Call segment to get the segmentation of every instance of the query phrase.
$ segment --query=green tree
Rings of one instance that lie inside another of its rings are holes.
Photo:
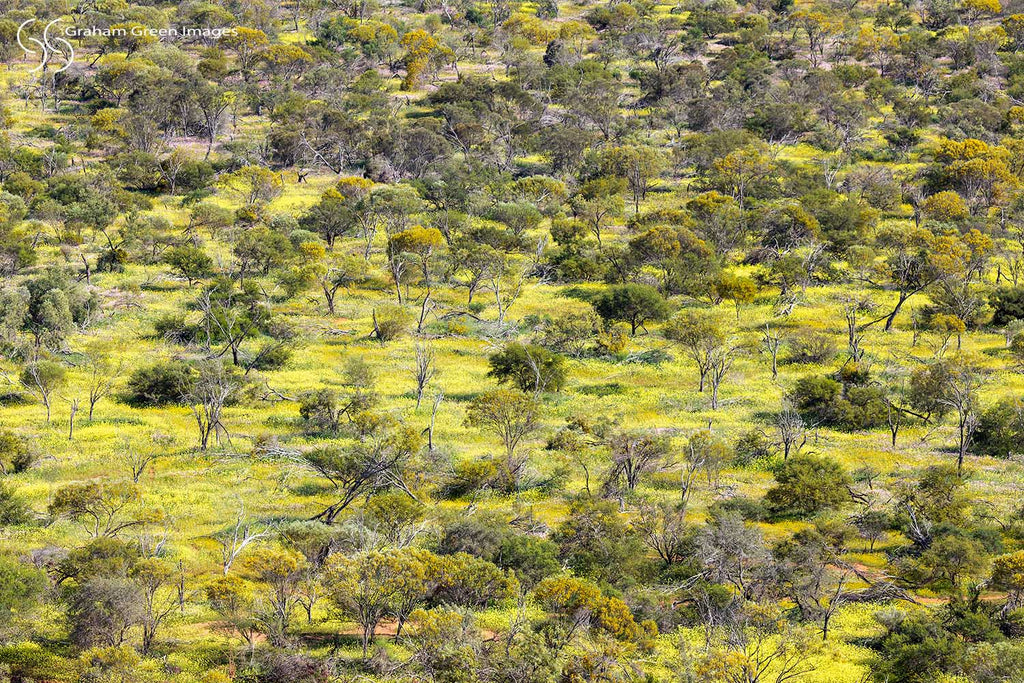
[[[850,479],[840,463],[830,458],[808,454],[796,454],[777,467],[773,473],[776,483],[765,495],[765,501],[769,509],[777,514],[803,516],[838,507],[850,500]]]
[[[213,259],[201,248],[188,245],[170,248],[164,255],[164,262],[180,275],[186,279],[190,288],[197,281],[210,276],[213,272]]]
[[[516,453],[523,441],[539,428],[541,406],[535,396],[516,390],[499,389],[482,394],[473,400],[467,411],[466,423],[498,437],[503,443],[505,450],[505,461],[509,476],[513,482],[518,482],[526,461]]]
[[[67,382],[67,372],[64,366],[53,361],[45,360],[39,360],[25,366],[19,376],[19,381],[24,388],[37,397],[43,404],[46,410],[46,421],[49,425],[51,415],[52,395]]]
[[[596,297],[593,302],[595,309],[602,318],[610,322],[625,322],[630,325],[631,335],[635,335],[639,328],[646,330],[646,323],[666,319],[671,311],[668,303],[652,286],[639,284],[625,284],[611,287]]]
[[[489,357],[490,370],[487,376],[496,378],[501,383],[510,383],[525,392],[559,391],[564,387],[567,377],[567,371],[562,357],[539,346],[514,342]]]

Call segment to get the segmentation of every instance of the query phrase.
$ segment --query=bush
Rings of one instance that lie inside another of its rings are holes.
[[[834,341],[830,335],[812,330],[802,330],[795,334],[789,344],[790,353],[789,361],[793,363],[810,364],[823,364],[832,360],[836,354],[836,349]]]
[[[156,337],[167,341],[171,343],[186,345],[194,342],[197,337],[198,329],[194,326],[187,323],[184,316],[172,313],[157,319],[154,323],[154,328]]]
[[[794,455],[775,469],[774,475],[777,484],[765,494],[765,502],[768,510],[777,515],[803,516],[838,507],[850,499],[849,488],[851,482],[849,477],[838,462],[830,458],[807,454]]]
[[[974,437],[973,444],[975,452],[996,457],[1008,457],[1013,454],[1024,452],[1024,406],[1018,400],[1006,399],[982,412]]]
[[[438,542],[437,553],[444,555],[452,555],[458,553],[466,553],[490,561],[497,555],[502,542],[502,538],[507,529],[507,524],[504,518],[494,514],[479,514],[466,517],[455,517],[445,524]]]
[[[1004,326],[1015,320],[1024,319],[1024,285],[1015,287],[1005,287],[997,290],[989,297],[989,302],[994,311],[992,324],[1000,327]]]
[[[756,461],[768,458],[776,451],[775,447],[762,430],[752,429],[738,439],[734,446],[734,464],[740,466],[746,466]]]
[[[847,430],[860,430],[876,428],[886,424],[888,413],[882,390],[878,387],[855,384],[845,384],[828,377],[815,376],[801,378],[795,385],[790,397],[804,419],[810,423],[829,426]],[[843,379],[859,381],[867,379],[867,374],[854,370],[840,375]]]
[[[669,303],[652,286],[640,284],[625,284],[611,287],[594,299],[593,304],[598,314],[608,322],[624,322],[630,325],[631,334],[635,335],[638,328],[644,327],[647,322],[665,320],[671,311]]]
[[[374,337],[383,344],[398,339],[407,332],[412,322],[412,317],[403,307],[396,305],[384,305],[373,310]]]
[[[513,570],[522,582],[528,585],[533,585],[545,578],[559,572],[561,568],[558,558],[558,547],[550,540],[524,534],[518,534],[510,531],[501,542],[494,561],[500,568]]]
[[[337,394],[331,389],[323,388],[304,393],[300,396],[299,405],[299,413],[307,432],[314,433],[332,433],[338,430],[338,423]]]
[[[9,430],[0,432],[0,468],[5,473],[20,473],[30,468],[36,462],[36,456],[25,439],[19,437]]]
[[[944,680],[943,674],[954,674],[962,671],[967,655],[968,645],[931,616],[921,613],[904,617],[900,614],[888,628],[887,633],[878,640],[876,648],[879,654],[879,661],[875,668],[876,680],[892,683],[920,683]],[[947,680],[957,680],[952,676]]]
[[[816,423],[831,423],[834,416],[834,406],[842,391],[842,386],[839,382],[824,376],[801,377],[796,383],[791,393],[790,397],[793,403],[807,420]]]
[[[545,318],[539,322],[539,333],[537,337],[538,344],[555,352],[562,353],[578,358],[584,355],[602,328],[602,323],[600,318],[591,308],[583,312],[568,312]]]
[[[253,358],[249,365],[253,369],[265,371],[279,370],[285,366],[292,356],[292,351],[288,348],[280,344],[270,343],[261,348]]]
[[[122,401],[133,407],[150,407],[170,405],[180,403],[184,394],[190,390],[194,380],[193,370],[183,361],[168,361],[135,370],[128,379],[122,397]]]
[[[562,357],[540,346],[515,342],[509,344],[501,351],[491,355],[489,359],[490,369],[487,376],[496,378],[499,383],[509,383],[526,392],[537,391],[560,391],[564,386],[568,375]]]
[[[484,459],[482,460],[464,460],[456,463],[451,474],[441,486],[440,494],[443,498],[450,499],[459,498],[478,491],[495,482],[498,476],[497,464],[491,460]]]
[[[12,488],[5,483],[0,482],[0,524],[7,525],[23,524],[30,519],[30,510],[28,506],[15,492]]]

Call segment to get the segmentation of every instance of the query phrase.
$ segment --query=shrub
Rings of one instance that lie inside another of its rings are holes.
[[[560,547],[560,556],[563,563],[577,575],[616,585],[622,585],[636,580],[637,575],[643,570],[646,559],[639,535],[618,514],[616,505],[610,501],[577,500],[571,504],[569,517],[554,531],[550,539]]]
[[[274,343],[268,343],[259,350],[255,355],[249,365],[253,369],[265,371],[279,370],[285,366],[292,356],[292,351],[288,348],[280,344]]]
[[[498,473],[496,462],[486,459],[481,460],[465,460],[457,462],[453,467],[453,471],[441,485],[440,494],[443,498],[452,499],[462,497],[480,490],[496,480]]]
[[[522,582],[532,585],[547,577],[559,572],[561,568],[558,558],[558,547],[550,540],[529,535],[509,532],[502,540],[494,561],[500,568],[513,570]]]
[[[984,411],[980,416],[979,423],[974,435],[973,445],[976,452],[996,457],[1008,457],[1012,454],[1024,452],[1024,405],[1012,398],[1000,402]]]
[[[1015,287],[1002,287],[990,295],[989,302],[994,311],[991,324],[1002,327],[1016,320],[1024,319],[1024,285]]]
[[[876,680],[887,681],[891,683],[920,683],[943,680],[943,674],[953,674],[961,671],[967,656],[967,644],[945,628],[943,624],[926,614],[915,614],[898,619],[888,627],[887,633],[880,638],[876,646],[879,656],[879,662],[875,668]]]
[[[28,506],[15,492],[12,487],[4,483],[0,482],[0,524],[7,525],[23,524],[29,520],[30,516],[30,510]]]
[[[795,385],[790,397],[793,403],[807,422],[849,430],[873,429],[886,424],[888,413],[882,390],[878,387],[842,383],[831,378],[822,376],[802,377]],[[853,369],[849,374],[839,374],[843,379],[859,381],[868,379],[866,374]]]
[[[196,341],[198,331],[197,327],[186,322],[185,316],[172,313],[157,319],[154,323],[155,336],[171,343],[186,345]]]
[[[765,500],[768,510],[777,515],[803,516],[838,507],[850,499],[849,488],[851,482],[849,477],[838,462],[830,458],[807,454],[799,454],[790,458],[779,466],[774,473],[777,484],[766,493]]]
[[[170,248],[164,255],[164,262],[180,275],[185,278],[190,286],[198,280],[208,277],[213,274],[214,260],[203,249],[190,245],[184,245]]]
[[[444,555],[450,555],[458,553],[466,553],[490,561],[497,555],[507,526],[505,519],[494,514],[480,514],[472,516],[453,518],[445,524],[438,542],[437,553]]]
[[[25,439],[19,437],[9,430],[0,432],[0,469],[5,473],[19,473],[25,471],[35,463],[36,456]]]
[[[776,451],[774,446],[762,430],[752,429],[740,437],[736,442],[734,448],[734,464],[744,466],[769,457]]]
[[[128,378],[122,399],[127,404],[134,407],[150,407],[177,404],[190,389],[194,381],[194,375],[192,370],[185,362],[174,360],[136,369]]]
[[[487,376],[496,378],[499,383],[510,383],[524,391],[560,391],[564,386],[568,375],[562,357],[540,346],[515,342],[509,344],[501,351],[491,355],[489,359],[490,369]]]
[[[299,405],[299,413],[306,430],[311,433],[332,433],[338,429],[338,423],[337,394],[331,389],[324,388],[316,390],[308,391],[300,396]]]
[[[808,421],[822,423],[830,423],[834,417],[833,408],[842,391],[842,386],[839,382],[824,376],[801,377],[795,385],[790,396],[793,403]]]
[[[790,352],[789,361],[793,363],[810,364],[823,364],[832,360],[836,354],[836,349],[834,341],[830,335],[812,330],[802,330],[792,336],[789,346]]]
[[[608,322],[624,322],[629,324],[631,334],[635,335],[638,328],[645,327],[646,322],[665,320],[670,312],[670,305],[652,286],[640,284],[625,284],[612,287],[594,299],[593,304],[598,314]]]
[[[412,316],[403,307],[396,305],[386,305],[373,309],[373,321],[374,327],[373,336],[383,344],[398,339],[407,332],[412,322]]]
[[[540,324],[540,328],[537,340],[540,345],[555,352],[562,353],[578,358],[584,355],[602,328],[601,318],[591,309],[581,312],[568,312],[545,318]]]

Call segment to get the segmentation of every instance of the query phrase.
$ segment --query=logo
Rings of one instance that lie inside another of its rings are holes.
[[[65,38],[50,35],[51,28],[61,20],[56,19],[47,24],[42,33],[42,40],[27,36],[26,28],[37,20],[33,18],[22,23],[19,27],[17,34],[17,42],[24,51],[26,56],[40,54],[40,64],[29,72],[42,71],[50,62],[52,58],[59,57],[66,59],[66,63],[53,73],[59,73],[67,69],[73,63],[75,55],[72,45]],[[39,46],[40,50],[30,49],[23,41],[23,37],[29,42]]]

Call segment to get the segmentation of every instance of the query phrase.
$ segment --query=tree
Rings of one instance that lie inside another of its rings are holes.
[[[681,345],[686,353],[696,366],[699,374],[699,392],[704,392],[706,380],[718,365],[722,365],[723,370],[729,369],[724,364],[731,354],[727,350],[725,335],[711,316],[690,310],[679,313],[667,324],[663,332],[665,337]]]
[[[335,315],[336,299],[337,293],[341,288],[350,286],[365,278],[366,273],[365,263],[356,257],[344,261],[341,265],[328,267],[320,269],[317,281],[321,288],[328,311],[331,315]]]
[[[984,382],[984,373],[980,367],[966,358],[960,357],[952,360],[940,361],[920,369],[913,374],[910,381],[910,398],[913,406],[927,415],[935,415],[940,418],[949,412],[955,412],[957,419],[957,472],[962,475],[964,459],[970,449],[979,422],[978,399],[977,394]]]
[[[257,525],[246,519],[244,506],[239,510],[234,524],[227,529],[217,533],[213,537],[219,547],[221,557],[222,573],[226,578],[234,563],[250,545],[270,535],[272,528]]]
[[[756,282],[748,277],[735,275],[728,273],[723,273],[714,285],[715,293],[720,297],[734,302],[737,321],[740,317],[741,305],[752,303],[757,295],[758,289]]]
[[[330,599],[346,615],[352,618],[362,628],[362,657],[366,658],[378,626],[385,617],[393,613],[404,592],[407,582],[415,578],[407,563],[402,561],[404,551],[370,551],[347,557],[337,554],[328,559],[324,581]]]
[[[244,205],[248,207],[267,202],[281,193],[283,184],[280,174],[260,166],[248,165],[221,177],[219,184],[240,199]]]
[[[692,527],[686,522],[686,502],[659,501],[659,502],[641,505],[637,518],[633,520],[632,524],[647,547],[655,552],[666,566],[684,562],[687,558]]]
[[[811,645],[806,631],[789,626],[783,618],[772,618],[761,610],[752,608],[741,614],[739,619],[728,626],[723,645],[711,649],[703,655],[700,666],[705,678],[710,681],[726,683],[762,683],[768,681],[779,683],[795,680],[816,670],[811,660],[814,650]]]
[[[303,578],[307,560],[300,554],[292,550],[262,547],[257,549],[244,560],[245,568],[252,577],[268,587],[265,607],[258,609],[255,616],[263,626],[270,642],[276,646],[281,647],[287,644],[286,632],[291,615],[299,600],[299,582]]]
[[[540,404],[534,396],[518,390],[499,389],[482,394],[472,401],[467,412],[466,423],[491,433],[501,439],[505,448],[505,458],[508,472],[513,482],[518,482],[525,460],[517,456],[516,452],[523,440],[539,428]]]
[[[390,236],[388,243],[387,253],[390,271],[395,285],[399,305],[405,302],[402,289],[407,266],[411,263],[418,262],[424,285],[429,292],[431,287],[430,270],[430,261],[435,251],[444,244],[444,238],[436,228],[426,228],[418,225]]]
[[[372,181],[362,178],[344,178],[323,193],[318,202],[299,218],[299,223],[302,228],[320,235],[327,244],[328,249],[333,249],[337,238],[359,229],[365,234],[370,230],[365,255],[368,259],[372,235],[376,230],[375,224],[376,218],[370,209]]]
[[[210,276],[213,272],[213,259],[201,248],[189,245],[170,248],[164,255],[164,260],[169,266],[186,279],[190,288],[197,281]]]
[[[67,382],[67,374],[65,368],[56,362],[45,360],[39,360],[26,365],[20,374],[19,381],[24,388],[39,398],[46,410],[46,423],[49,424],[51,417],[51,410],[52,394]]]
[[[415,363],[413,371],[414,378],[416,382],[416,409],[419,409],[425,389],[437,373],[435,355],[432,347],[422,344],[416,344],[415,349]]]
[[[52,267],[24,282],[24,287],[0,289],[0,302],[3,306],[0,328],[6,328],[6,337],[22,329],[32,335],[36,348],[44,347],[54,351],[62,350],[67,337],[78,328],[84,328],[97,312],[97,297],[72,278],[68,270]]]
[[[605,153],[602,164],[610,174],[618,175],[626,179],[630,191],[633,197],[634,211],[639,213],[639,203],[646,198],[651,182],[665,169],[667,165],[661,152],[650,146],[630,146],[612,148]]]
[[[784,340],[783,333],[777,329],[773,330],[768,322],[764,327],[764,332],[762,336],[762,344],[765,351],[767,351],[771,359],[771,369],[773,381],[778,379],[778,362],[779,352],[782,347]]]
[[[884,231],[878,238],[878,242],[886,251],[885,263],[877,267],[880,276],[898,292],[897,302],[890,312],[872,323],[885,320],[885,331],[890,330],[903,305],[913,296],[925,290],[938,280],[941,274],[933,259],[934,235],[923,228],[904,229]],[[866,279],[870,283],[879,284],[869,275]]]
[[[101,575],[90,577],[75,587],[68,602],[68,616],[71,623],[71,640],[81,647],[100,645],[118,647],[125,642],[131,629],[141,623],[144,617],[144,600],[138,589],[125,577]]]
[[[711,410],[717,410],[719,403],[719,390],[722,383],[729,372],[740,351],[740,347],[733,345],[727,345],[719,348],[711,357],[708,378],[712,388],[711,405]]]
[[[626,189],[623,179],[603,177],[588,181],[582,186],[579,193],[573,197],[570,201],[574,216],[586,223],[597,242],[599,248],[603,246],[602,239],[602,233],[612,218],[620,216],[623,212],[623,201],[620,195]]]
[[[301,457],[303,465],[328,480],[335,489],[337,499],[312,518],[331,525],[339,514],[343,511],[362,494],[393,488],[397,488],[412,495],[405,481],[407,468],[411,459],[422,447],[422,439],[418,431],[385,416],[365,415],[362,419],[369,422],[363,426],[371,430],[359,445],[346,449],[330,446],[321,447],[304,453]]]
[[[167,592],[174,576],[173,570],[157,558],[142,558],[131,569],[130,576],[142,597],[143,607],[140,619],[142,627],[141,649],[143,654],[147,654],[151,651],[159,628],[177,605],[173,597]]]
[[[0,624],[8,625],[16,614],[30,610],[34,607],[39,596],[46,586],[45,577],[42,572],[9,556],[0,556]]]
[[[777,484],[765,494],[765,500],[769,509],[778,514],[803,516],[816,513],[826,509],[835,508],[850,500],[849,488],[851,483],[848,475],[837,461],[824,457],[808,454],[798,454],[783,462],[773,473]]]
[[[109,395],[120,377],[124,367],[123,361],[118,363],[115,368],[100,358],[92,358],[89,362],[90,374],[88,404],[88,420],[93,421],[94,411],[99,402]]]
[[[605,477],[604,489],[607,493],[620,496],[624,493],[628,494],[635,491],[643,476],[649,473],[658,471],[670,465],[670,442],[666,437],[648,432],[629,432],[623,431],[612,435],[608,440],[611,462]]]
[[[496,378],[500,384],[509,383],[524,392],[539,393],[545,391],[558,392],[564,387],[568,375],[561,356],[536,345],[513,342],[489,357],[490,370],[487,376]]]
[[[224,115],[227,110],[236,100],[236,94],[201,78],[199,83],[189,84],[189,89],[183,98],[186,102],[194,103],[200,115],[203,128],[206,134],[207,144],[205,159],[209,159],[213,147],[224,123]]]
[[[249,646],[250,654],[255,647],[255,638],[257,634],[256,621],[253,615],[255,596],[255,588],[251,583],[239,577],[225,575],[215,579],[205,586],[206,597],[212,609],[225,621],[230,633],[239,635]]]
[[[783,453],[784,461],[788,460],[792,452],[798,452],[806,441],[806,433],[805,424],[799,412],[790,402],[784,401],[781,409],[775,416],[773,422],[776,443],[781,447]]]
[[[247,79],[250,71],[263,51],[270,45],[267,35],[261,30],[239,26],[234,28],[233,32],[226,32],[224,36],[220,38],[220,44],[235,52],[239,68]]]
[[[696,540],[696,556],[708,571],[708,579],[714,583],[728,585],[738,594],[748,599],[756,594],[760,587],[764,571],[768,568],[770,557],[758,527],[746,522],[736,511],[714,516],[700,532]]]
[[[207,451],[212,436],[219,443],[222,435],[228,436],[229,432],[223,423],[222,417],[225,405],[236,396],[241,386],[241,381],[237,374],[222,362],[214,360],[204,362],[198,366],[195,380],[181,394],[183,402],[189,407],[195,420],[198,431],[200,451]]]
[[[229,352],[235,366],[242,366],[242,344],[268,329],[271,318],[270,307],[264,299],[265,293],[254,283],[248,282],[239,287],[226,278],[218,278],[209,285],[194,302],[202,315],[199,337],[209,350],[215,344],[223,344],[223,348],[214,357],[219,358]]]
[[[132,514],[133,510],[141,500],[141,495],[137,486],[132,483],[118,482],[108,483],[92,481],[65,485],[56,491],[48,509],[53,517],[69,519],[79,524],[93,537],[115,538],[124,531],[147,524],[156,518],[155,511],[148,512],[138,511]]]
[[[708,183],[711,188],[733,197],[737,202],[741,210],[747,209],[747,198],[765,196],[773,192],[776,181],[777,166],[762,150],[752,147],[746,147],[731,152],[713,162],[708,177]]]
[[[993,589],[1007,592],[1006,610],[1010,611],[1018,608],[1024,596],[1024,551],[1017,552],[1001,555],[993,559],[991,584]]]
[[[844,602],[848,594],[845,589],[853,576],[853,569],[843,558],[844,550],[842,533],[829,533],[837,530],[824,523],[814,528],[802,529],[774,546],[773,552],[779,567],[779,582],[788,595],[798,607],[804,620],[822,620],[822,639],[827,641],[832,618],[837,610]]]
[[[623,321],[630,325],[631,335],[635,335],[638,329],[643,328],[646,332],[646,322],[665,320],[671,310],[668,303],[652,286],[639,284],[626,284],[611,287],[596,297],[593,302],[595,309],[602,318],[611,322]]]
[[[496,322],[498,327],[502,327],[509,310],[519,299],[523,292],[534,264],[526,263],[501,254],[491,262],[486,271],[486,279],[483,289],[492,293],[498,314]],[[543,243],[539,242],[538,249],[543,248]]]

